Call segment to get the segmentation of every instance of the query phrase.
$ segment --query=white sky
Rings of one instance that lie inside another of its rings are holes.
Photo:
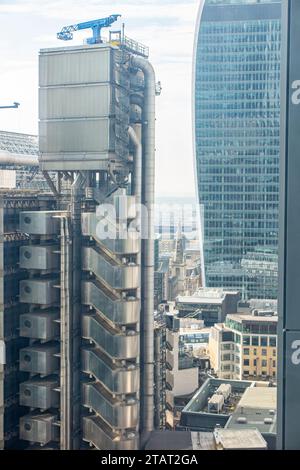
[[[21,103],[19,110],[0,110],[0,129],[37,134],[38,110],[38,52],[40,48],[64,45],[56,39],[56,34],[63,26],[118,13],[122,14],[121,20],[113,25],[113,29],[117,29],[119,23],[125,22],[127,35],[150,47],[150,59],[156,69],[157,79],[162,82],[162,94],[157,100],[157,143],[156,185],[157,195],[193,195],[195,186],[193,168],[191,112],[191,78],[194,31],[199,0],[16,0],[0,0],[0,61],[1,65],[0,82],[0,106],[16,101]],[[82,44],[82,39],[90,36],[90,30],[75,33],[73,44]]]

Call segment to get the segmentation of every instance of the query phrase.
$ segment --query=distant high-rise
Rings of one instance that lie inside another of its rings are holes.
[[[201,2],[196,29],[194,67],[194,117],[195,163],[199,200],[202,207],[202,225],[206,279],[206,285],[239,288],[248,296],[247,273],[243,274],[241,260],[252,252],[259,250],[277,250],[278,238],[280,96],[281,0],[207,0]],[[264,297],[263,287],[257,296]],[[277,280],[275,279],[275,292],[277,291]]]

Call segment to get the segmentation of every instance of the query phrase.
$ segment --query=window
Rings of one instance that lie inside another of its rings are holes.
[[[267,361],[266,360],[262,360],[262,367],[267,367]]]
[[[268,337],[262,336],[261,339],[261,346],[264,347],[268,346]]]
[[[257,336],[252,336],[252,346],[259,346],[259,337]]]
[[[250,344],[250,336],[244,336],[243,339],[243,345],[245,345],[249,346]]]
[[[244,375],[245,376],[249,376],[249,371],[248,370],[244,370],[243,376]]]
[[[253,351],[254,356],[258,355],[257,354],[257,350],[255,347]]]
[[[222,358],[224,362],[225,361],[230,361],[231,359],[231,354],[224,354]]]
[[[273,357],[276,357],[277,355],[277,351],[275,350],[273,350]]]
[[[253,362],[254,367],[258,366],[257,365],[257,359],[254,359]]]
[[[247,357],[250,353],[250,349],[248,348],[244,348],[244,355],[247,355]]]
[[[244,366],[249,366],[250,364],[250,363],[249,359],[245,359],[244,362]]]
[[[272,365],[273,363],[273,368],[276,368],[276,361],[273,361]]]
[[[276,347],[277,345],[277,338],[275,337],[270,337],[269,340],[269,346],[272,347]]]
[[[262,356],[267,356],[267,350],[266,349],[262,349]]]

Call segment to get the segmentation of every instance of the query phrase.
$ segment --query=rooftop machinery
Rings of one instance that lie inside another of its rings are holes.
[[[142,447],[154,425],[154,359],[153,355],[154,337],[154,228],[155,96],[159,93],[153,68],[148,61],[148,48],[126,37],[121,31],[110,32],[108,42],[100,37],[101,28],[112,24],[119,15],[114,16],[65,28],[59,34],[60,39],[72,39],[72,31],[92,27],[95,36],[85,45],[40,50],[39,72],[39,164],[57,201],[56,210],[51,212],[26,212],[20,214],[20,231],[29,235],[30,243],[20,251],[20,262],[29,275],[20,284],[20,301],[28,306],[28,313],[21,328],[30,338],[30,344],[20,352],[20,369],[29,375],[20,388],[21,406],[28,406],[28,412],[20,421],[20,437],[31,444],[64,449],[78,449],[87,445],[100,449],[136,449]],[[136,237],[123,236],[137,227]],[[56,182],[51,179],[49,171],[57,174]],[[109,235],[103,237],[102,226]],[[140,202],[147,210],[139,209]]]

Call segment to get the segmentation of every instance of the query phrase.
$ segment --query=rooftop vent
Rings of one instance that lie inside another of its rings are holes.
[[[247,418],[245,417],[238,417],[237,422],[237,423],[242,424],[247,424]]]

